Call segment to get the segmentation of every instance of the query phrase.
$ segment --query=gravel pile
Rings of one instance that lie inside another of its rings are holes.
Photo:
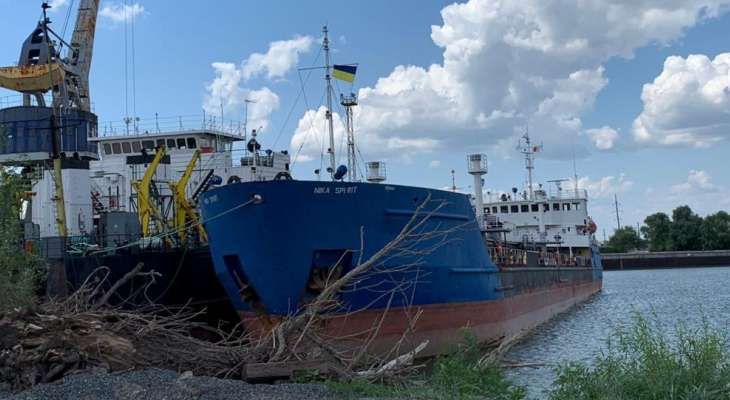
[[[6,388],[0,387],[0,399],[5,400],[118,400],[233,400],[250,399],[254,400],[303,399],[334,399],[339,398],[323,386],[310,384],[295,384],[255,385],[236,380],[225,380],[207,377],[196,377],[188,373],[180,374],[170,371],[154,369],[112,374],[101,372],[92,372],[68,376],[58,383],[39,385],[27,391],[11,395]]]

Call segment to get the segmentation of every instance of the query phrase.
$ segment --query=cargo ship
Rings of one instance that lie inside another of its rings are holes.
[[[481,180],[486,171],[486,157],[477,153],[468,157],[469,170],[477,183],[474,196],[446,190],[389,184],[385,182],[384,163],[367,162],[365,182],[354,175],[352,112],[347,108],[348,166],[335,166],[331,107],[332,89],[331,80],[337,66],[330,65],[327,31],[325,27],[323,46],[326,57],[325,73],[330,149],[329,181],[309,181],[288,179],[230,184],[210,189],[201,195],[201,216],[207,233],[216,274],[239,315],[254,329],[265,329],[273,321],[297,313],[323,290],[326,284],[371,260],[374,266],[336,295],[340,305],[327,321],[326,332],[335,337],[350,338],[371,330],[376,322],[380,327],[373,348],[387,349],[409,329],[412,343],[430,342],[423,355],[438,354],[463,337],[461,328],[469,328],[481,343],[517,335],[584,301],[602,288],[601,259],[587,218],[580,229],[586,240],[566,252],[565,241],[546,237],[555,228],[546,222],[554,204],[573,203],[543,196],[530,183],[529,194],[516,204],[517,216],[526,204],[528,215],[535,204],[545,223],[537,224],[537,239],[512,240],[526,228],[514,222],[512,198],[503,197],[498,204],[484,203]],[[340,97],[345,108],[357,105],[354,95]],[[581,209],[585,213],[587,199],[580,199]],[[414,326],[412,316],[419,314]],[[505,205],[508,212],[499,215]]]

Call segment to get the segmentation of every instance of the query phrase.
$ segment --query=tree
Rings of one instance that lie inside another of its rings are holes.
[[[669,251],[673,249],[671,232],[672,226],[672,222],[667,214],[660,212],[648,216],[644,221],[645,225],[641,227],[641,231],[644,235],[648,242],[648,247],[650,251]]]
[[[615,231],[602,250],[603,252],[610,253],[621,253],[644,248],[644,241],[640,238],[636,229],[630,226],[626,226]]]
[[[730,214],[724,211],[720,211],[714,214],[708,215],[704,220],[702,226],[702,250],[726,250],[730,249]]]
[[[695,250],[702,250],[702,231],[703,219],[692,211],[690,207],[685,205],[673,209],[671,231],[671,240],[674,250],[678,251]]]
[[[19,218],[22,201],[23,189],[20,176],[11,170],[0,166],[0,312],[16,307],[27,306],[34,301],[35,293],[40,276],[41,259],[23,250],[23,234]]]

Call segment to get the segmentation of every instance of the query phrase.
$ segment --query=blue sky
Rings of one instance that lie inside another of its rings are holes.
[[[476,151],[486,153],[491,163],[486,185],[492,192],[525,185],[523,163],[514,149],[519,132],[528,124],[533,138],[546,148],[537,161],[537,179],[573,178],[571,155],[575,148],[580,186],[589,190],[592,214],[610,234],[615,226],[612,205],[614,192],[619,196],[622,222],[632,225],[650,213],[688,204],[703,214],[730,208],[730,177],[728,171],[730,108],[727,60],[715,57],[730,50],[727,45],[730,23],[727,2],[719,0],[656,1],[637,0],[636,4],[536,1],[498,3],[492,0],[475,0],[455,5],[443,1],[353,2],[344,7],[341,2],[251,2],[224,0],[215,2],[142,0],[126,2],[140,12],[134,15],[136,102],[132,103],[131,85],[125,102],[125,27],[130,46],[132,25],[119,12],[124,2],[101,1],[107,9],[99,19],[91,80],[93,106],[104,126],[134,112],[152,125],[155,113],[162,117],[186,116],[185,121],[201,121],[204,106],[219,119],[221,100],[225,119],[242,119],[244,97],[256,97],[261,102],[251,106],[252,124],[265,125],[261,139],[266,147],[302,149],[295,165],[295,175],[307,179],[320,164],[318,140],[325,132],[308,118],[315,117],[323,90],[321,77],[313,75],[306,84],[307,104],[301,98],[297,68],[312,65],[318,52],[322,24],[330,25],[334,62],[360,63],[355,86],[339,82],[338,89],[360,92],[361,106],[356,115],[356,133],[364,159],[387,159],[390,182],[440,187],[451,185],[450,169],[456,169],[457,186],[469,192],[471,179],[465,172],[465,154]],[[0,0],[4,13],[0,64],[15,65],[21,44],[40,16],[40,1]],[[51,14],[56,31],[61,31],[70,0],[55,2],[60,4]],[[687,59],[690,54],[708,57]]]

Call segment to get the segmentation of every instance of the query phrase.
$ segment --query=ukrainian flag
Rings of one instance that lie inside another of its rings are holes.
[[[352,65],[333,65],[333,74],[332,74],[334,78],[348,82],[354,82],[357,67]]]

